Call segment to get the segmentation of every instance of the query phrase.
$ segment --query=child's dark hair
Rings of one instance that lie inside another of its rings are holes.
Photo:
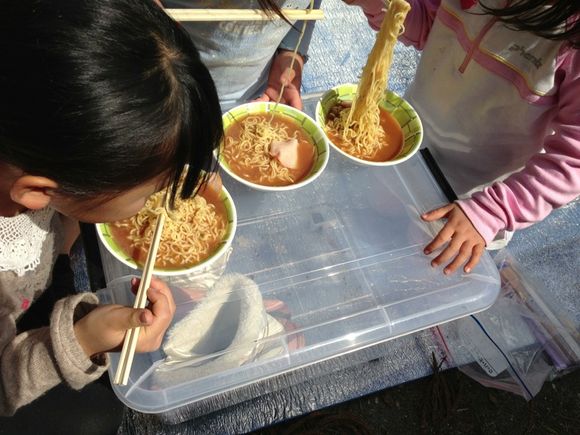
[[[61,193],[83,199],[112,196],[161,175],[166,177],[173,202],[185,164],[190,165],[182,189],[182,198],[191,197],[204,171],[213,169],[212,152],[222,139],[223,131],[218,95],[210,75],[188,35],[151,0],[3,0],[0,16],[0,49],[2,60],[0,71],[0,160],[15,166],[29,174],[47,177],[57,182]]]
[[[573,47],[580,48],[580,0],[555,0],[551,1],[541,0],[515,0],[504,7],[494,8],[485,5],[485,1],[480,1],[481,7],[488,13],[499,18],[503,22],[513,29],[531,32],[541,37],[553,40],[562,40],[569,41]]]
[[[294,26],[283,13],[278,3],[274,0],[257,0],[260,8],[268,14],[272,14],[273,13],[277,15],[291,26],[294,27]]]

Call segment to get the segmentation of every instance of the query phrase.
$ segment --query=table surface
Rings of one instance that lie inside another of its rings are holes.
[[[240,433],[266,426],[328,406],[431,374],[430,354],[443,355],[433,331],[429,329],[368,348],[355,353],[306,368],[309,373],[291,373],[255,386],[256,397],[233,405],[236,401],[235,393],[228,398],[218,397],[202,406],[175,411],[169,418],[174,424],[168,424],[154,415],[148,415],[129,410],[119,433],[167,434]],[[580,330],[580,276],[580,199],[554,212],[542,222],[515,234],[508,250],[528,276],[541,285],[541,296],[555,312],[567,319]],[[316,94],[343,82],[356,82],[374,41],[374,34],[359,9],[347,7],[339,0],[326,0],[323,4],[327,19],[317,24],[310,51],[310,59],[305,69],[303,84],[303,94]],[[389,85],[395,92],[402,94],[411,80],[419,57],[418,52],[398,44]],[[244,397],[251,397],[251,386],[249,391],[245,391]]]

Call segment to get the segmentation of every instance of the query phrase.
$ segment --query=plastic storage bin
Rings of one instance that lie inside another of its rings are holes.
[[[127,387],[114,387],[120,399],[131,408],[148,413],[161,413],[274,376],[483,310],[490,306],[498,295],[499,281],[497,270],[489,255],[485,254],[473,273],[444,276],[441,269],[432,268],[422,250],[442,225],[422,223],[419,214],[447,201],[419,155],[396,167],[371,168],[354,165],[332,152],[326,171],[315,182],[301,189],[278,193],[258,192],[224,176],[224,182],[234,199],[238,212],[238,228],[224,275],[241,274],[256,283],[265,312],[277,321],[275,327],[254,337],[248,334],[245,341],[235,341],[241,308],[251,293],[243,285],[215,302],[213,329],[199,342],[191,359],[168,365],[164,351],[136,355]],[[135,273],[101,249],[106,279],[112,285],[99,293],[104,302],[132,304],[127,279],[117,279]],[[179,322],[201,303],[202,291],[173,289],[178,305],[174,323]],[[115,374],[119,354],[113,354],[110,373]],[[192,335],[200,334],[193,328]]]

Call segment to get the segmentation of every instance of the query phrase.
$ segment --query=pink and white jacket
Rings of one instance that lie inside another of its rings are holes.
[[[539,38],[531,33],[511,30],[491,16],[483,14],[482,9],[472,0],[406,0],[413,6],[406,20],[401,41],[423,51],[415,79],[405,95],[421,116],[425,130],[424,144],[430,149],[441,168],[460,197],[458,203],[488,244],[503,230],[512,231],[542,220],[554,209],[571,201],[580,194],[580,53],[566,43]],[[384,15],[382,0],[356,0],[352,2],[362,7],[372,27],[378,29]],[[503,0],[486,0],[487,5],[497,7],[505,4]]]

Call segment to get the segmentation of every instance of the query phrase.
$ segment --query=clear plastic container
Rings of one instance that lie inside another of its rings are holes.
[[[442,224],[426,224],[418,218],[421,213],[447,202],[420,155],[394,167],[372,168],[355,165],[333,152],[327,168],[316,182],[297,190],[279,193],[266,193],[253,190],[224,175],[224,183],[232,195],[238,211],[238,228],[223,278],[239,273],[255,282],[261,298],[256,299],[255,288],[242,286],[219,298],[214,298],[213,321],[204,326],[191,329],[197,343],[192,358],[168,364],[164,351],[136,355],[127,387],[115,387],[116,394],[131,408],[148,413],[161,413],[271,377],[486,309],[495,301],[499,290],[498,271],[487,252],[472,273],[445,276],[440,268],[432,268],[422,250]],[[127,279],[116,279],[134,273],[101,248],[106,278],[110,285],[99,293],[104,302],[132,304]],[[179,322],[202,303],[204,293],[193,286],[185,290],[173,287],[178,306],[174,322]],[[256,336],[247,323],[247,300],[263,305],[250,316],[265,318]],[[119,354],[113,354],[110,372],[115,373]],[[212,331],[200,337],[200,329]]]

